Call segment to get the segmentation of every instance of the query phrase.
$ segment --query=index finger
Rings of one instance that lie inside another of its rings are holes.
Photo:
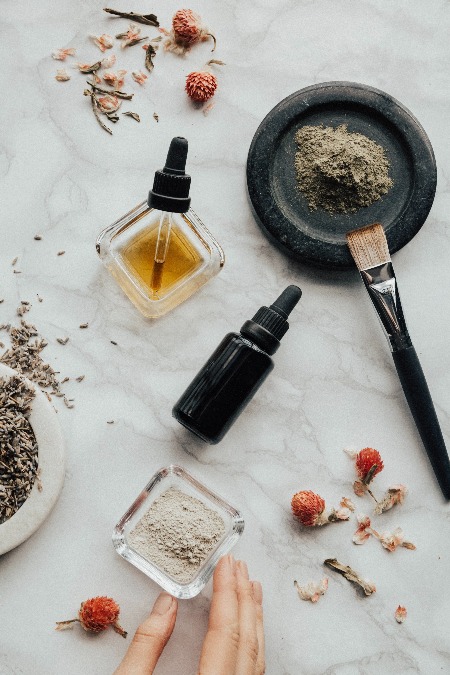
[[[236,564],[233,556],[229,555],[222,558],[219,562],[214,573],[213,584],[213,592],[207,633],[204,642],[198,671],[199,675],[230,675],[235,672],[239,639],[239,616],[236,573]]]

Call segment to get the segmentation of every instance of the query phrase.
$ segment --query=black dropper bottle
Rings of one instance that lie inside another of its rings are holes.
[[[281,339],[289,328],[288,316],[299,300],[302,293],[299,287],[292,285],[287,287],[270,307],[261,307],[251,320],[245,321],[239,333],[228,333],[175,405],[172,412],[174,417],[183,425],[205,441],[212,444],[218,443],[225,435],[235,420],[274,367],[271,357],[279,347]]]

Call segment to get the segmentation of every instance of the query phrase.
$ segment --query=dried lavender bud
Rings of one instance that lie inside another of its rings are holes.
[[[31,404],[35,395],[34,390],[29,387],[21,377],[15,375],[8,379],[0,378],[0,524],[9,519],[21,507],[28,497],[35,481],[38,467],[38,446],[29,419]]]
[[[55,396],[60,392],[60,383],[57,376],[58,374],[50,365],[44,362],[41,356],[41,352],[48,344],[46,340],[39,335],[35,326],[27,323],[22,319],[19,326],[11,326],[11,324],[5,324],[0,326],[0,330],[8,331],[11,344],[10,348],[1,355],[0,362],[1,362],[22,374],[34,382],[43,390],[48,389],[51,394]],[[50,401],[51,399],[49,393],[44,391]]]

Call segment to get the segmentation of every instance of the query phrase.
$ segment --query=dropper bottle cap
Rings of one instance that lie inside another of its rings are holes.
[[[189,190],[190,190],[191,177],[185,173],[185,169],[188,150],[188,140],[182,137],[174,137],[171,142],[164,167],[161,171],[156,171],[152,190],[149,192],[148,201],[148,207],[163,211],[179,213],[184,213],[188,211],[190,204]]]
[[[245,322],[240,331],[242,335],[250,340],[263,350],[270,355],[274,354],[280,345],[280,341],[290,327],[287,318],[292,310],[301,298],[302,292],[300,288],[294,285],[289,285],[281,294],[270,307],[263,306],[257,312],[252,319]]]

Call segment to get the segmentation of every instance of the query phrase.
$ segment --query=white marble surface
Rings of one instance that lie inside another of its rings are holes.
[[[251,138],[261,119],[281,99],[305,85],[328,80],[362,81],[391,93],[415,113],[430,136],[438,163],[438,191],[428,222],[409,245],[393,257],[410,326],[447,437],[450,441],[449,263],[450,156],[448,64],[450,53],[450,4],[439,0],[306,0],[198,1],[195,6],[219,38],[216,57],[224,60],[215,107],[207,117],[191,107],[183,92],[184,75],[210,58],[208,44],[195,48],[184,60],[158,53],[155,70],[144,89],[129,82],[142,123],[123,118],[111,138],[97,126],[83,93],[83,77],[74,71],[71,81],[59,84],[53,78],[59,63],[49,57],[55,47],[75,46],[81,60],[94,61],[100,53],[88,40],[87,33],[116,32],[127,24],[102,15],[103,0],[16,2],[2,0],[0,24],[2,63],[1,147],[1,321],[13,320],[20,299],[34,303],[28,316],[49,340],[45,356],[65,376],[87,375],[83,383],[67,382],[66,391],[75,398],[75,409],[58,408],[69,457],[62,496],[47,521],[26,543],[0,559],[0,674],[67,675],[111,673],[128,644],[112,631],[93,638],[79,629],[55,634],[54,621],[74,617],[80,601],[97,594],[112,595],[121,604],[123,625],[132,633],[158,593],[158,587],[116,555],[111,544],[112,526],[155,470],[175,460],[242,509],[247,527],[235,553],[248,561],[252,576],[262,581],[265,597],[268,674],[273,675],[334,675],[450,672],[449,511],[438,490],[405,403],[382,332],[356,273],[321,273],[290,262],[270,246],[253,221],[247,201],[244,166]],[[119,290],[96,257],[94,244],[97,232],[144,198],[173,134],[189,138],[193,205],[224,247],[228,261],[222,273],[195,296],[159,322],[145,322]],[[236,328],[289,283],[298,283],[305,292],[276,360],[275,372],[219,446],[205,446],[189,435],[170,417],[172,404],[225,333]],[[305,533],[292,521],[288,505],[293,491],[315,489],[333,506],[351,490],[352,467],[341,447],[372,445],[381,451],[386,467],[377,480],[379,490],[401,480],[411,488],[405,505],[383,516],[382,529],[401,525],[418,550],[387,553],[374,540],[358,548],[351,543],[354,522]],[[160,675],[194,674],[207,620],[210,586],[198,598],[182,603],[174,635],[158,667]],[[336,555],[377,583],[377,594],[361,599],[345,580],[330,573],[329,593],[316,605],[299,601],[292,582],[321,578],[323,558]],[[120,9],[155,11],[166,26],[179,4],[172,0],[147,2],[112,3]],[[130,71],[143,56],[137,47],[120,56],[120,64]],[[400,602],[410,613],[404,625],[395,624],[392,613]],[[55,338],[69,335],[69,344],[61,347]],[[16,275],[10,260],[19,258]]]

